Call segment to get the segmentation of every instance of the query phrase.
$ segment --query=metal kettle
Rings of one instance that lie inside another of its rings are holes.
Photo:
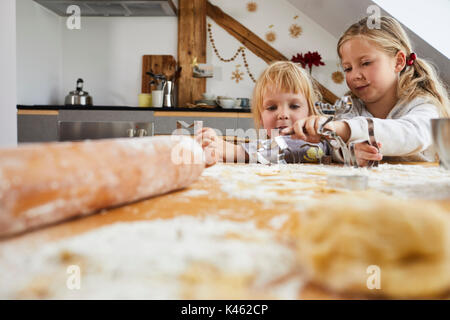
[[[77,80],[76,90],[72,91],[70,91],[68,95],[65,98],[65,105],[75,105],[88,106],[92,106],[92,97],[85,91],[83,91],[83,81],[81,78]]]

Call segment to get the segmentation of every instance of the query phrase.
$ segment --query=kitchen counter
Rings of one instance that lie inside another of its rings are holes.
[[[235,130],[240,129],[244,132],[254,126],[253,116],[249,109],[193,108],[154,108],[99,106],[90,107],[72,106],[52,106],[36,105],[32,106],[18,105],[17,115],[18,127],[18,143],[59,141],[59,128],[60,122],[107,122],[111,123],[124,122],[146,123],[153,129],[151,135],[171,134],[176,129],[179,120],[191,125],[194,121],[202,121],[204,126],[218,129],[225,134],[229,130]],[[125,130],[122,136],[128,136]]]
[[[368,176],[369,189],[386,193],[398,198],[415,199],[436,203],[450,213],[450,172],[438,167],[436,163],[415,164],[383,164],[371,170],[318,165],[282,165],[279,169],[253,164],[218,164],[205,170],[199,180],[186,189],[100,212],[86,217],[75,219],[0,241],[0,262],[1,276],[0,298],[137,298],[160,299],[324,299],[341,299],[340,295],[318,287],[306,281],[300,272],[297,261],[296,242],[300,221],[299,214],[308,203],[316,201],[327,202],[333,196],[351,194],[355,191],[327,186],[327,176],[359,173]],[[65,287],[70,266],[80,267],[82,288],[74,291]]]
[[[219,107],[215,108],[196,108],[166,107],[161,108],[151,107],[122,106],[77,106],[53,105],[17,105],[17,110],[84,110],[82,111],[91,110],[107,110],[112,111],[116,110],[125,111],[177,111],[200,112],[208,112],[231,113],[251,113],[250,109],[235,108],[229,109],[224,109]]]

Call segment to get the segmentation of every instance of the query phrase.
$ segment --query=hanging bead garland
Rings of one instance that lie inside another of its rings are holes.
[[[244,63],[244,65],[249,76],[253,82],[256,82],[255,78],[251,72],[250,71],[245,52],[245,48],[241,46],[241,47],[238,48],[236,52],[230,59],[226,59],[221,56],[216,48],[212,33],[211,26],[211,24],[208,24],[208,28],[207,28],[210,41],[214,51],[217,57],[223,62],[230,62],[235,60],[239,54],[240,53],[243,59]]]

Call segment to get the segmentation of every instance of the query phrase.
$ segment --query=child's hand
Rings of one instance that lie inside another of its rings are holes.
[[[320,142],[320,137],[317,132],[318,132],[320,125],[326,121],[328,117],[314,115],[303,119],[297,120],[292,127],[286,128],[280,131],[282,135],[287,135],[291,134],[293,139],[299,139],[307,141],[307,142],[316,143]]]
[[[375,147],[370,145],[366,142],[360,142],[362,143],[358,143],[354,146],[356,161],[357,159],[358,166],[364,167],[367,166],[369,160],[379,161],[382,160],[383,156],[382,155]],[[381,143],[378,143],[378,147],[381,148]]]
[[[311,143],[319,143],[321,138],[318,134],[319,127],[328,119],[324,116],[313,115],[303,119],[297,120],[292,127],[285,128],[281,132],[282,135],[292,135],[292,138],[297,139],[301,139]],[[324,128],[333,131],[342,138],[344,142],[347,142],[350,137],[350,128],[345,121],[332,121],[327,123]]]
[[[195,139],[202,147],[205,154],[205,161],[207,167],[211,166],[218,162],[222,157],[223,144],[222,146],[223,140],[219,137],[218,137],[215,131],[211,128],[204,127],[200,131],[196,133]]]

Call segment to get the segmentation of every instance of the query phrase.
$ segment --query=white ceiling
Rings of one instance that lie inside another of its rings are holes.
[[[322,26],[327,31],[337,39],[351,24],[368,15],[366,11],[369,6],[377,4],[370,0],[286,0],[291,4]],[[442,80],[450,87],[450,65],[449,60],[446,56],[404,25],[403,25],[411,40],[415,51],[420,57],[424,57],[428,60],[433,62],[437,69]],[[448,40],[447,30],[440,30],[445,36],[444,42]],[[390,14],[381,8],[381,15],[388,15]],[[433,26],[432,21],[430,21],[430,29]]]

